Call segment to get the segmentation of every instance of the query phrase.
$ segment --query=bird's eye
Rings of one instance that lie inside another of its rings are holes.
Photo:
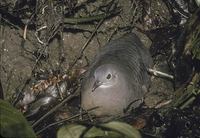
[[[106,78],[109,79],[111,78],[111,74],[108,74]]]

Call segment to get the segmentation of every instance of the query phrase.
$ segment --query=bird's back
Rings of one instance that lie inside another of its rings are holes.
[[[149,83],[149,77],[147,74],[147,68],[151,67],[153,63],[152,60],[151,56],[147,48],[146,49],[140,40],[135,34],[131,33],[123,36],[121,38],[111,41],[103,47],[97,55],[91,67],[91,70],[94,70],[99,66],[103,64],[110,63],[108,64],[112,63],[119,66],[124,72],[127,76],[127,80],[128,78],[133,84],[136,83],[143,85]]]

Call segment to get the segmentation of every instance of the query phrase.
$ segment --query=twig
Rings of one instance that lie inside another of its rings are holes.
[[[105,13],[97,15],[86,17],[81,17],[67,18],[64,19],[64,23],[67,24],[77,24],[89,22],[96,21],[107,18],[112,15],[117,14],[121,11],[117,11],[113,13]]]
[[[175,0],[171,5],[172,5],[172,6],[179,14],[185,18],[189,18],[189,13],[185,12]]]
[[[101,20],[98,24],[93,32],[89,38],[89,40],[88,38],[86,42],[81,49],[79,56],[78,56],[72,65],[71,68],[73,68],[73,67],[77,62],[83,55],[84,50],[85,50],[90,42],[94,36],[97,30],[103,22],[104,20],[105,19],[101,19]]]
[[[42,8],[42,15],[44,15],[45,10],[48,6],[47,4],[46,6]]]
[[[43,54],[46,50],[47,49],[47,45],[45,45],[42,50],[42,51],[36,60],[35,65],[33,67],[32,72],[33,73],[35,69],[38,64],[38,63],[40,60]],[[32,76],[33,74],[30,75]]]
[[[15,28],[19,30],[23,30],[21,28],[15,25],[8,20],[2,17],[0,18]]]
[[[56,87],[58,91],[58,93],[61,99],[63,100],[63,95],[61,91],[61,89],[58,83],[56,83]]]
[[[41,41],[39,37],[38,36],[38,32],[42,30],[47,28],[46,24],[45,26],[43,26],[40,28],[36,30],[35,35],[39,43],[43,45],[46,43],[42,41]]]
[[[74,68],[73,67],[77,62],[78,60],[82,58],[84,50],[85,50],[92,39],[96,33],[98,29],[101,25],[105,19],[107,17],[109,17],[107,16],[112,14],[109,14],[109,11],[111,7],[114,2],[114,0],[113,0],[109,3],[111,4],[107,7],[105,14],[106,13],[103,18],[102,16],[101,19],[95,29],[91,35],[82,48],[79,55],[74,62],[71,67],[71,68],[68,69]],[[117,12],[118,13],[121,11]]]
[[[23,35],[24,40],[26,40],[27,36],[27,29],[29,24],[32,20],[35,15],[36,14],[32,14],[30,18],[25,24]]]
[[[152,69],[149,68],[148,71],[154,75],[160,77],[158,76],[163,77],[164,77],[168,78],[172,80],[174,80],[174,76],[168,74],[163,72]]]
[[[24,40],[26,40],[27,34],[27,29],[28,25],[26,24],[24,28],[23,36]]]
[[[106,14],[98,14],[100,15],[96,15],[88,17],[79,17],[65,18],[64,21],[65,24],[77,24],[82,23],[95,21],[100,20],[106,17]]]
[[[171,100],[163,101],[162,101],[158,103],[157,104],[154,108],[157,109],[169,104],[173,101],[170,99]]]
[[[4,99],[4,94],[2,84],[0,79],[0,99]]]
[[[55,122],[51,124],[50,124],[37,132],[36,133],[37,135],[44,131],[45,130],[55,125],[68,121],[83,115],[88,114],[88,112],[90,112],[98,108],[99,107],[95,107],[90,109],[86,111],[85,111],[82,113],[77,114],[65,119]]]

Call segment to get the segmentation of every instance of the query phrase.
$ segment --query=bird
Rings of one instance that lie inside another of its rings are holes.
[[[90,66],[86,72],[81,85],[81,108],[84,110],[88,110],[97,107],[95,110],[91,111],[91,113],[102,120],[108,120],[115,117],[119,117],[125,115],[130,108],[137,108],[143,102],[144,96],[147,92],[150,85],[150,76],[147,69],[153,66],[153,61],[148,49],[145,47],[139,38],[135,33],[130,33],[124,35],[117,39],[109,41],[105,46],[101,48],[95,57]]]

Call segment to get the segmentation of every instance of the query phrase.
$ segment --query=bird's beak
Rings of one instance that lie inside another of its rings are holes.
[[[92,91],[93,93],[95,90],[96,89],[103,84],[101,83],[103,82],[101,82],[97,80],[97,82],[96,80],[93,86]]]

